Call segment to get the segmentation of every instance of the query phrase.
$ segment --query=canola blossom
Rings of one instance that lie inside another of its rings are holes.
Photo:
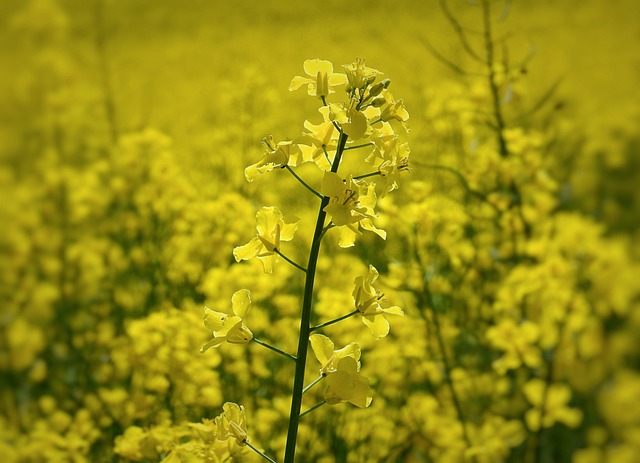
[[[227,313],[214,311],[205,306],[204,312],[204,324],[213,334],[213,338],[199,350],[203,353],[211,347],[217,347],[226,341],[232,344],[245,344],[249,342],[253,339],[253,333],[244,325],[243,320],[247,313],[251,302],[249,290],[240,290],[232,295],[232,310],[233,316]]]
[[[369,407],[373,399],[373,393],[369,386],[369,381],[365,378],[359,375],[359,366],[353,357],[343,357],[338,360],[335,366],[335,371],[326,376],[327,388],[324,396],[327,403],[333,405],[348,402],[360,408]]]
[[[282,241],[291,241],[297,228],[298,219],[295,217],[285,217],[279,209],[274,206],[260,208],[256,215],[256,227],[258,234],[246,244],[242,246],[234,247],[233,254],[237,262],[254,258],[258,258],[261,262],[265,273],[273,273],[275,263],[279,260],[277,255]]]
[[[225,441],[229,439],[235,440],[235,443],[239,445],[243,445],[247,439],[245,411],[243,407],[231,402],[228,402],[223,405],[223,413],[217,417],[216,416],[215,422],[217,429],[217,439],[221,441]]]
[[[373,283],[378,279],[379,274],[375,267],[369,265],[368,274],[356,277],[355,282],[355,287],[352,294],[354,299],[356,309],[360,313],[363,322],[371,331],[374,337],[378,339],[384,337],[388,334],[390,327],[385,315],[399,315],[403,317],[404,313],[400,307],[394,306],[384,308],[382,304],[387,302],[383,293],[373,287]]]
[[[357,343],[353,342],[340,349],[336,350],[333,342],[326,336],[319,334],[314,334],[309,337],[310,344],[317,359],[321,363],[320,374],[325,375],[337,371],[337,364],[342,358],[349,357],[355,359],[358,371],[360,367],[360,361],[361,351],[360,347]]]
[[[310,96],[325,97],[331,93],[335,92],[334,87],[345,84],[347,80],[347,75],[333,72],[333,64],[327,60],[315,59],[305,60],[303,67],[308,77],[297,76],[293,78],[289,87],[290,92],[296,90],[305,85]]]

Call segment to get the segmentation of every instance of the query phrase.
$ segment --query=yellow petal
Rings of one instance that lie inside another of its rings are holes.
[[[288,216],[283,218],[284,223],[281,229],[280,234],[280,241],[291,241],[293,238],[296,231],[298,227],[299,218],[294,216]]]
[[[266,207],[262,207],[256,214],[256,227],[259,235],[264,238],[270,240],[273,236],[277,226],[283,217],[282,213],[276,206],[270,206]]]
[[[268,274],[272,274],[273,272],[274,265],[278,257],[275,253],[270,255],[266,255],[258,256],[258,258],[262,264],[264,273]]]
[[[204,323],[207,328],[213,332],[221,330],[223,326],[225,318],[229,316],[228,314],[211,310],[207,307],[205,307],[204,312]]]
[[[221,345],[226,339],[227,338],[221,337],[222,338],[215,337],[207,343],[201,347],[200,352],[203,353],[209,349],[213,347],[217,347]]]
[[[370,329],[374,337],[377,339],[384,337],[389,333],[390,327],[389,322],[381,315],[377,315],[371,316],[367,315],[363,315],[362,318],[363,323]]]
[[[382,310],[386,313],[384,314],[390,314],[395,315],[404,316],[404,313],[402,309],[401,308],[396,306],[393,306]]]
[[[334,351],[334,343],[327,337],[323,335],[319,334],[312,334],[309,338],[311,345],[313,351],[320,364],[324,367],[329,360],[333,355]]]
[[[303,67],[306,74],[310,76],[316,77],[317,73],[320,72],[325,73],[329,75],[333,73],[333,65],[330,61],[317,59],[312,59],[304,61]]]
[[[360,234],[354,231],[353,224],[349,226],[343,226],[339,227],[339,241],[338,243],[339,247],[345,248],[349,247],[354,246],[357,234]]]
[[[349,137],[353,141],[363,138],[366,133],[368,126],[368,122],[366,116],[362,112],[358,111],[353,111],[350,115],[350,121],[343,124],[343,130]]]
[[[244,319],[244,317],[251,303],[250,294],[249,290],[245,289],[240,290],[235,292],[232,296],[232,309],[234,314]]]
[[[381,238],[386,240],[387,235],[385,230],[379,229],[375,227],[371,219],[367,218],[360,220],[360,225],[361,225],[363,229],[370,231],[371,231],[376,234]]]
[[[263,251],[264,247],[261,241],[258,237],[253,237],[247,244],[233,248],[233,254],[236,261],[239,262],[242,260],[247,260],[255,257]]]
[[[523,390],[525,396],[530,403],[535,406],[542,406],[543,397],[546,386],[545,382],[541,379],[535,378],[528,382],[524,385]]]
[[[295,76],[292,80],[289,87],[289,91],[293,91],[298,89],[302,86],[311,82],[312,81],[308,78],[303,77],[299,76]]]
[[[525,416],[525,420],[527,424],[528,429],[532,432],[537,432],[540,428],[541,422],[541,412],[537,409],[531,409],[526,412]]]
[[[347,83],[348,80],[346,74],[340,73],[334,73],[329,75],[329,84],[330,86],[334,86],[341,85]]]
[[[333,172],[325,172],[321,182],[321,186],[320,191],[323,195],[333,197],[342,197],[346,189],[345,184],[342,179],[339,175]]]

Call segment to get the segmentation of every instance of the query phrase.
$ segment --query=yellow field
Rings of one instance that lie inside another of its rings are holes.
[[[639,6],[633,1],[355,1],[295,2],[273,1],[27,0],[0,4],[0,266],[0,456],[3,462],[145,462],[292,461],[291,404],[302,399],[295,462],[635,462],[640,448],[640,230],[640,98]],[[304,386],[321,377],[305,394],[293,384],[296,367]]]

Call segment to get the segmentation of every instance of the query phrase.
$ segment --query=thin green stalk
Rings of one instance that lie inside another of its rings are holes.
[[[279,354],[285,357],[294,361],[298,360],[297,359],[294,355],[289,354],[269,344],[254,337],[252,340],[258,344]]]
[[[325,96],[321,96],[321,100],[323,104],[323,106],[328,106]],[[332,123],[336,129],[336,130],[341,131],[341,129],[337,122],[333,121],[332,122]],[[325,149],[325,153],[326,155],[326,151]],[[324,147],[323,148],[324,150]]]
[[[336,226],[336,225],[332,222],[325,226],[321,233],[320,238],[321,239],[323,238],[327,231]]]
[[[305,393],[315,385],[323,379],[324,379],[325,375],[321,375],[313,381],[303,389],[303,394]]]
[[[331,164],[331,160],[326,149],[326,147],[324,144],[322,147],[324,155],[327,161]]]
[[[94,17],[96,34],[95,39],[95,44],[98,55],[98,62],[103,95],[103,104],[108,127],[111,144],[116,144],[118,137],[118,133],[114,100],[114,94],[113,87],[106,49],[107,41],[107,36],[105,28],[104,13],[104,0],[95,0]]]
[[[456,391],[451,377],[452,369],[446,352],[446,348],[442,337],[437,309],[432,307],[432,314],[434,323],[437,342],[442,355],[442,359],[445,370],[445,381],[450,391],[453,403],[462,426],[463,437],[469,449],[472,445],[468,434],[466,421],[461,404]],[[472,461],[477,462],[476,456],[472,456]]]
[[[309,409],[304,412],[300,414],[299,418],[300,418],[310,413],[320,407],[326,403],[327,402],[323,400]]]
[[[302,309],[297,357],[290,415],[286,446],[284,463],[294,463],[298,429],[304,383],[304,378],[310,331],[310,322],[316,269],[322,237],[328,228],[324,226],[327,214],[324,210],[329,203],[329,197],[323,197],[320,205],[315,229],[310,251],[306,275]],[[336,173],[348,138],[346,134],[340,133],[338,144],[331,171]]]
[[[323,198],[323,195],[322,195],[314,189],[307,184],[301,177],[297,175],[293,169],[290,166],[286,165],[283,167],[290,172],[303,186],[316,196],[321,199]]]
[[[352,178],[355,180],[357,180],[366,178],[374,176],[380,175],[380,172],[378,171],[374,172],[373,172],[366,174],[360,175]]]
[[[325,327],[329,326],[333,324],[351,317],[355,315],[360,311],[356,310],[354,311],[342,316],[327,322],[311,327],[310,330],[312,332]]]
[[[496,127],[497,138],[499,146],[499,150],[501,157],[507,157],[509,153],[506,142],[503,135],[503,131],[505,127],[504,118],[502,112],[498,88],[494,66],[494,46],[492,34],[490,5],[488,0],[482,0],[482,6],[484,25],[484,37],[485,43],[486,63],[488,74],[488,82],[492,97]]]
[[[292,260],[282,253],[276,248],[274,251],[277,254],[293,266],[297,268],[303,272],[306,273],[307,270],[303,267]]]
[[[245,438],[244,443],[245,444],[256,453],[268,461],[272,463],[276,463],[277,462],[259,450],[251,444]]]
[[[367,143],[358,145],[354,145],[346,147],[345,146],[345,151],[369,146],[371,146],[374,144],[371,142]]]

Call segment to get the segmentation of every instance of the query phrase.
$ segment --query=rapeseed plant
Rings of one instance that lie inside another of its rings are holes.
[[[380,72],[366,66],[361,58],[352,64],[343,66],[346,73],[333,73],[333,63],[323,60],[305,60],[304,68],[309,77],[294,77],[289,90],[295,90],[306,84],[309,95],[319,98],[325,125],[319,133],[316,126],[306,122],[305,129],[312,131],[295,140],[276,143],[269,137],[264,139],[266,151],[261,160],[245,169],[246,180],[253,181],[256,175],[273,172],[276,167],[289,172],[303,187],[321,201],[306,268],[283,254],[281,242],[293,240],[299,218],[295,217],[286,218],[276,206],[262,207],[256,216],[258,234],[249,243],[235,248],[233,252],[236,261],[260,258],[265,273],[273,273],[279,256],[305,275],[298,344],[296,355],[289,354],[276,347],[257,339],[243,321],[250,303],[249,290],[238,290],[232,297],[233,315],[205,309],[205,324],[213,333],[213,339],[201,348],[203,352],[224,342],[246,344],[252,340],[296,363],[284,462],[294,462],[300,418],[326,403],[332,405],[347,402],[362,408],[368,407],[373,399],[368,380],[360,375],[360,347],[354,342],[335,352],[333,342],[326,336],[311,333],[359,314],[377,339],[389,333],[389,323],[384,315],[404,315],[397,306],[383,308],[384,296],[371,285],[378,277],[378,271],[370,265],[368,275],[355,278],[353,296],[356,310],[327,322],[312,326],[315,277],[322,239],[333,228],[339,229],[339,247],[353,246],[361,228],[375,233],[384,239],[387,233],[374,227],[373,221],[378,215],[375,209],[377,199],[375,182],[364,179],[378,175],[385,178],[395,170],[391,167],[397,160],[394,149],[397,144],[388,142],[398,138],[388,121],[395,120],[405,123],[409,117],[401,102],[395,102],[388,92],[389,78],[375,84]],[[349,149],[369,149],[376,145],[376,157],[366,159],[379,170],[357,177],[338,173],[342,158]],[[246,430],[244,411],[241,417],[229,423],[238,445],[246,445],[268,461],[275,461],[250,443]],[[305,162],[315,164],[321,171],[320,187],[318,192],[292,169]],[[301,413],[303,394],[323,379],[327,384],[323,401]],[[320,377],[304,387],[307,354],[309,342],[322,365]],[[344,84],[347,100],[340,103],[328,103],[327,97]],[[405,144],[403,164],[408,171],[408,149]],[[219,429],[217,440],[226,440],[228,434]],[[315,147],[313,153],[302,149],[298,145]],[[375,144],[383,136],[387,144]],[[396,174],[391,189],[397,188]],[[239,405],[228,404],[235,411]],[[383,99],[382,103],[374,104],[378,99]]]

